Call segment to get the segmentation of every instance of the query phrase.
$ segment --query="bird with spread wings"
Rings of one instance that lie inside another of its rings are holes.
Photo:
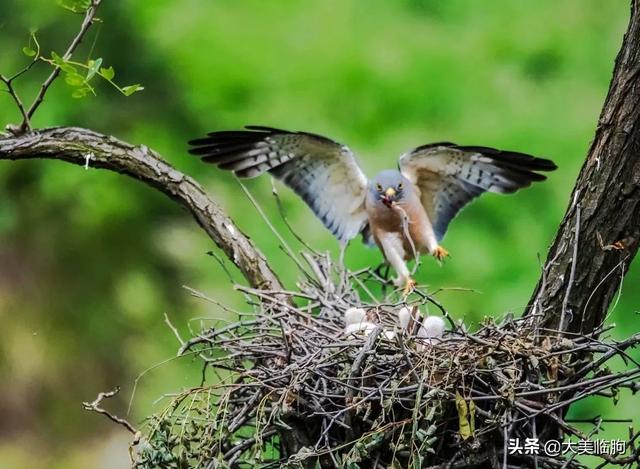
[[[449,254],[440,244],[451,221],[464,206],[484,192],[511,193],[547,178],[538,172],[555,170],[556,166],[552,161],[513,151],[504,151],[478,146],[462,146],[447,142],[432,143],[418,147],[400,156],[397,170],[384,170],[371,180],[366,177],[349,148],[325,137],[307,132],[294,132],[259,126],[248,126],[243,130],[210,132],[207,137],[190,141],[190,153],[225,170],[231,170],[239,178],[252,178],[268,172],[295,191],[306,203],[313,212],[343,245],[361,234],[365,243],[378,246],[387,261],[397,273],[394,284],[404,287],[405,295],[416,285],[405,262],[422,254],[430,254],[440,261]]]

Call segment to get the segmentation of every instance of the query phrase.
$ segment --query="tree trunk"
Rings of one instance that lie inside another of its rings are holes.
[[[595,137],[572,194],[569,206],[549,252],[543,271],[529,303],[527,314],[542,314],[542,325],[570,332],[590,333],[601,324],[629,266],[637,251],[640,232],[640,0],[633,0],[629,26],[620,51],[616,59],[614,72],[610,87],[598,124]]]

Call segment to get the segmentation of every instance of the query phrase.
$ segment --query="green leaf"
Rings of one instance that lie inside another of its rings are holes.
[[[111,65],[110,67],[106,68],[101,68],[99,72],[100,75],[104,78],[109,81],[113,80],[115,76],[115,71]]]
[[[51,52],[52,61],[58,66],[60,66],[64,64],[65,63],[64,59],[63,59],[54,51]]]
[[[99,58],[95,60],[90,60],[88,63],[89,68],[87,74],[86,80],[88,81],[92,79],[99,70],[102,64],[103,60],[102,58]]]
[[[72,97],[78,99],[86,97],[88,89],[86,88],[78,88],[72,93]]]
[[[69,3],[65,3],[64,1],[60,0],[58,2],[59,6],[74,13],[84,13],[91,5],[91,0],[76,0]]]
[[[72,86],[76,87],[84,85],[85,81],[84,77],[76,73],[71,72],[66,75],[65,78],[66,83]]]
[[[67,63],[64,63],[64,64],[60,66],[61,70],[69,74],[78,74],[76,67],[73,66]]]
[[[63,71],[67,73],[77,73],[77,69],[66,61],[64,58],[60,57],[57,53],[52,51],[51,54],[52,62]]]
[[[140,84],[135,84],[128,86],[124,87],[121,89],[122,93],[126,96],[130,96],[135,93],[144,89]]]
[[[22,48],[22,52],[27,56],[29,57],[33,57],[36,55],[36,51],[30,47],[28,46],[26,46]]]

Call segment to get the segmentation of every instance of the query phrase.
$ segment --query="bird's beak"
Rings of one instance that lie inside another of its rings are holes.
[[[382,201],[386,206],[390,207],[393,203],[393,198],[396,194],[396,192],[394,188],[390,187],[386,189],[386,190],[383,197],[382,196]]]

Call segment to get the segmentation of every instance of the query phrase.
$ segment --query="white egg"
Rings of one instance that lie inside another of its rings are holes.
[[[363,333],[367,335],[376,328],[375,324],[365,321],[347,325],[345,329],[345,334],[349,335],[355,333]]]
[[[350,308],[346,310],[344,317],[346,327],[347,326],[361,323],[365,321],[366,313],[363,309],[359,308]]]
[[[384,330],[383,333],[388,340],[394,340],[396,336],[396,334],[394,331]]]
[[[445,323],[443,319],[437,316],[429,316],[423,319],[422,325],[418,331],[417,338],[440,338],[443,336],[445,329]]]
[[[398,316],[400,327],[403,329],[407,329],[408,326],[411,318],[411,311],[408,307],[404,306],[398,312]]]

